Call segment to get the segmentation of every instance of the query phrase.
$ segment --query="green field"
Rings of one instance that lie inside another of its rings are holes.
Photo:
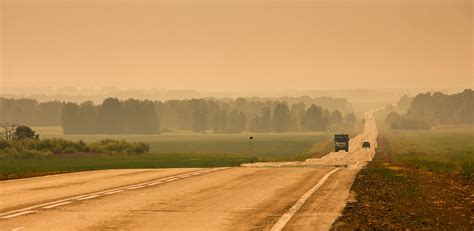
[[[230,166],[237,166],[243,163],[254,161],[256,160],[248,157],[234,155],[202,154],[148,154],[139,156],[115,155],[103,155],[70,157],[56,157],[25,159],[5,159],[0,161],[0,180],[12,179],[68,172],[84,171],[106,169],[122,169],[145,168],[162,168],[185,167],[207,167]]]
[[[331,134],[327,133],[290,133],[242,134],[197,134],[188,132],[172,133],[167,133],[159,135],[63,135],[59,127],[38,127],[34,130],[41,134],[41,138],[50,138],[54,137],[77,141],[81,139],[87,142],[96,142],[102,139],[107,138],[119,140],[124,140],[132,142],[144,142],[150,144],[151,149],[150,153],[171,154],[177,153],[208,154],[237,154],[239,155],[281,159],[294,159],[295,156],[307,154],[313,144],[325,141],[329,141]],[[250,135],[254,138],[250,144],[249,139]]]
[[[154,135],[62,135],[58,128],[34,128],[41,134],[41,138],[49,138],[56,137],[71,140],[77,140],[81,139],[87,142],[94,142],[104,138],[119,139],[124,139],[128,141],[138,141],[150,144],[151,148],[150,154],[140,155],[108,155],[104,154],[84,155],[66,155],[29,159],[5,159],[0,161],[0,179],[8,179],[56,173],[104,169],[133,168],[156,168],[237,166],[243,163],[259,161],[277,161],[302,160],[314,156],[320,156],[330,152],[332,148],[331,133],[295,133],[273,134],[199,134],[185,133]],[[249,142],[249,135],[254,137],[251,145]]]
[[[389,153],[394,161],[413,166],[437,171],[452,172],[458,172],[469,175],[472,175],[474,171],[474,132],[473,127],[459,127],[449,128],[450,127],[424,131],[394,131],[386,132],[382,134],[385,152]]]

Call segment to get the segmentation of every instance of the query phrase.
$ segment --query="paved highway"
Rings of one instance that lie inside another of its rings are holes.
[[[370,161],[375,153],[377,130],[370,111],[365,116],[366,121],[364,133],[352,138],[349,152],[330,153],[322,158],[315,158],[300,162],[261,163],[245,164],[240,167],[201,169],[151,169],[129,170],[106,170],[65,174],[0,182],[0,230],[85,230],[108,229],[163,230],[328,230],[343,209],[349,196],[350,188],[358,171]],[[364,140],[372,143],[371,149],[362,149],[361,144]]]

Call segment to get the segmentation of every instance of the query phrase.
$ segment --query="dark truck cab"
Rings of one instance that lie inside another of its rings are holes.
[[[335,134],[334,139],[335,151],[337,152],[341,150],[345,150],[347,153],[349,149],[349,141],[350,139],[348,134]]]

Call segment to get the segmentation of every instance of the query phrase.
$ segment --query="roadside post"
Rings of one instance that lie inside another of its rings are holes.
[[[253,136],[250,136],[249,139],[249,153],[252,154],[252,144]]]

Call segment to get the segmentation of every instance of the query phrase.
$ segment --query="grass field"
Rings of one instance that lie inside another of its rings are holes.
[[[133,142],[144,142],[150,144],[151,149],[151,153],[169,154],[173,153],[214,154],[235,154],[268,158],[285,159],[294,159],[295,156],[307,154],[313,144],[332,139],[329,133],[286,133],[278,134],[274,133],[258,134],[197,134],[188,132],[174,133],[166,133],[159,135],[63,135],[60,127],[38,127],[34,130],[41,134],[41,138],[48,138],[57,137],[76,141],[81,139],[87,142],[95,142],[101,139],[108,138],[122,140],[122,139]],[[252,144],[249,143],[249,136],[253,136]]]
[[[471,175],[474,173],[474,131],[472,127],[459,127],[455,128],[445,128],[428,131],[393,131],[384,133],[382,137],[384,142],[385,152],[389,153],[391,157],[394,161],[417,167],[436,171],[455,172]]]
[[[9,159],[0,161],[0,179],[9,179],[66,172],[105,169],[132,168],[156,168],[237,166],[243,163],[262,161],[276,161],[303,160],[312,156],[320,156],[328,153],[332,150],[331,133],[296,133],[274,134],[207,134],[203,135],[186,133],[154,135],[65,135],[57,128],[34,128],[44,138],[58,137],[70,140],[77,140],[81,139],[87,142],[93,142],[104,138],[119,139],[124,139],[128,141],[138,141],[150,144],[151,148],[150,154],[142,155],[106,155],[102,154],[69,156],[65,155],[32,159]],[[251,145],[249,142],[249,135],[254,137]]]
[[[161,168],[184,167],[207,167],[230,166],[237,166],[243,163],[255,161],[257,160],[250,157],[236,155],[222,154],[148,154],[139,156],[115,155],[108,155],[98,154],[93,156],[59,157],[38,158],[30,159],[5,159],[0,161],[0,180],[12,179],[53,174],[62,173],[106,169],[122,169],[145,168]]]
[[[472,230],[474,219],[472,212],[474,199],[473,158],[474,145],[472,141],[474,133],[471,127],[447,127],[428,131],[395,131],[382,132],[378,140],[378,148],[374,160],[364,169],[359,173],[351,189],[356,195],[354,202],[348,204],[344,210],[342,215],[333,226],[332,230],[447,230]]]

